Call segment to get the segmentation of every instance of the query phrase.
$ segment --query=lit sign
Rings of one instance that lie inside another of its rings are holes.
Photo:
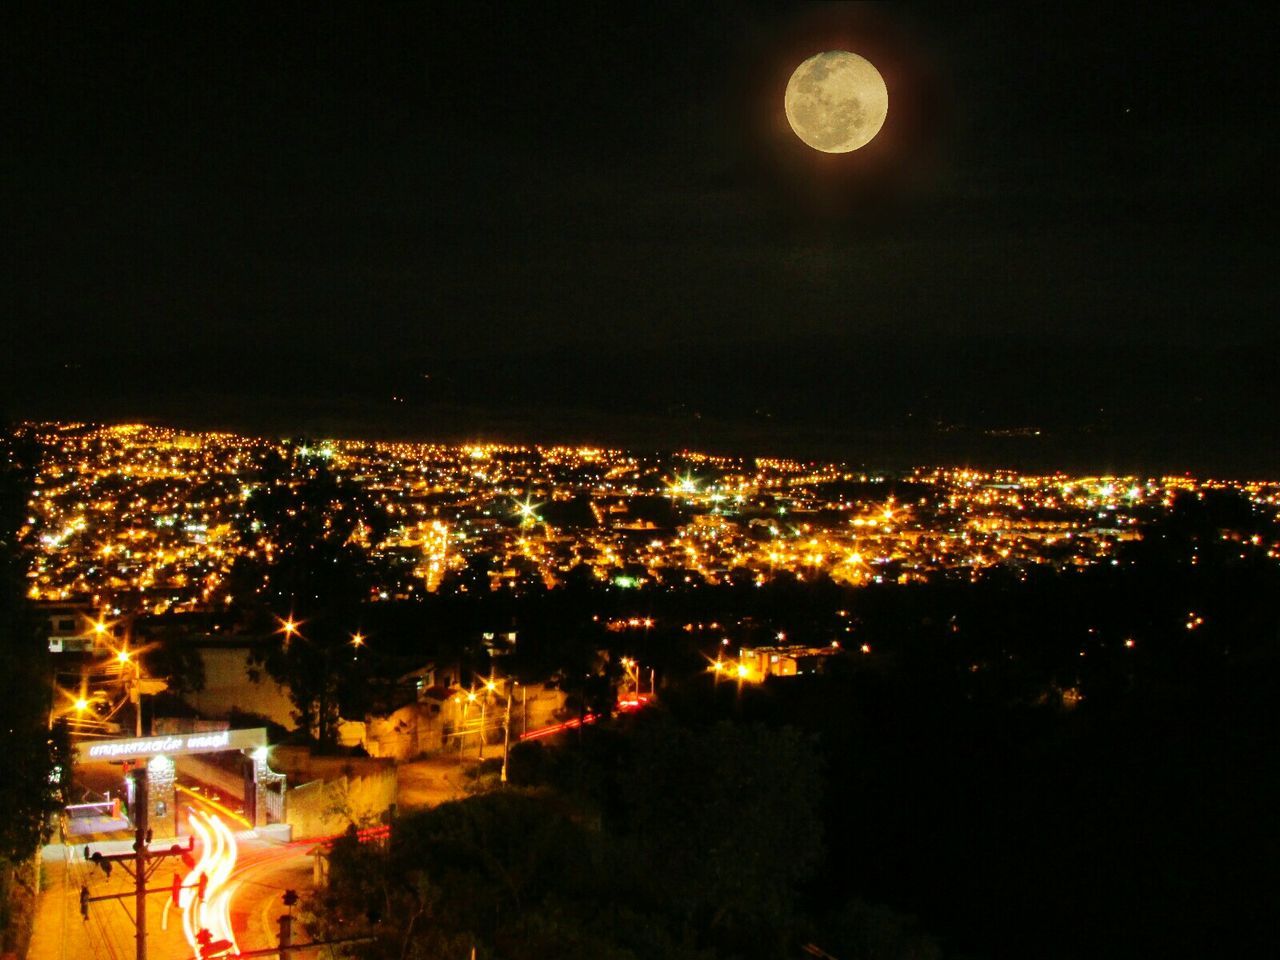
[[[116,760],[146,758],[161,754],[187,754],[260,748],[266,746],[266,732],[265,727],[239,730],[207,731],[196,733],[158,736],[131,739],[82,743],[77,747],[83,759]]]

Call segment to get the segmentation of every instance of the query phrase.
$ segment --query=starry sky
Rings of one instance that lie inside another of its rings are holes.
[[[942,459],[1033,466],[1246,473],[1279,472],[1275,251],[1276,100],[1268,16],[1182,3],[1127,9],[1078,4],[973,10],[953,4],[707,4],[470,4],[349,7],[191,5],[4,12],[5,173],[0,182],[9,263],[0,280],[2,406],[15,416],[140,417],[238,429],[611,442],[805,453],[894,466]],[[793,67],[822,49],[851,49],[876,63],[890,88],[889,118],[877,139],[852,155],[808,150],[787,128],[781,96]]]

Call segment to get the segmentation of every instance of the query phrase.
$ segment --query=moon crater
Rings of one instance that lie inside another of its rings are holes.
[[[796,68],[787,86],[784,104],[789,123],[798,137],[812,148],[826,153],[843,153],[858,149],[875,137],[886,119],[888,107],[887,87],[875,66],[861,56],[845,51],[828,51],[810,57]]]

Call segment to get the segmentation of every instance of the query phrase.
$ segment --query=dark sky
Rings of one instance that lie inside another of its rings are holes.
[[[11,252],[1,285],[3,403],[18,415],[149,416],[247,428],[534,437],[807,450],[887,463],[953,458],[1020,464],[1242,472],[1277,471],[1276,111],[1273,16],[1196,5],[844,6],[715,3],[463,5],[424,7],[161,5],[4,15],[4,226]],[[781,104],[787,76],[808,54],[836,47],[861,53],[879,66],[891,91],[887,125],[865,149],[838,157],[809,151],[789,130]]]

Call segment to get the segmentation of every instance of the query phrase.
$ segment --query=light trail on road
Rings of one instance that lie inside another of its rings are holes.
[[[235,886],[227,887],[227,882],[236,865],[238,854],[238,845],[234,835],[218,816],[189,808],[189,825],[200,841],[201,856],[181,882],[178,905],[182,912],[184,934],[192,950],[194,960],[201,960],[201,934],[206,931],[212,942],[225,942],[230,945],[222,952],[239,953],[230,918],[230,905]],[[162,929],[167,929],[168,912],[172,903],[172,899],[166,905],[162,921]]]
[[[210,807],[229,819],[233,820],[247,829],[252,829],[253,825],[246,817],[234,811],[217,801],[197,791],[180,784],[175,784],[175,790],[184,794],[199,802]]]

